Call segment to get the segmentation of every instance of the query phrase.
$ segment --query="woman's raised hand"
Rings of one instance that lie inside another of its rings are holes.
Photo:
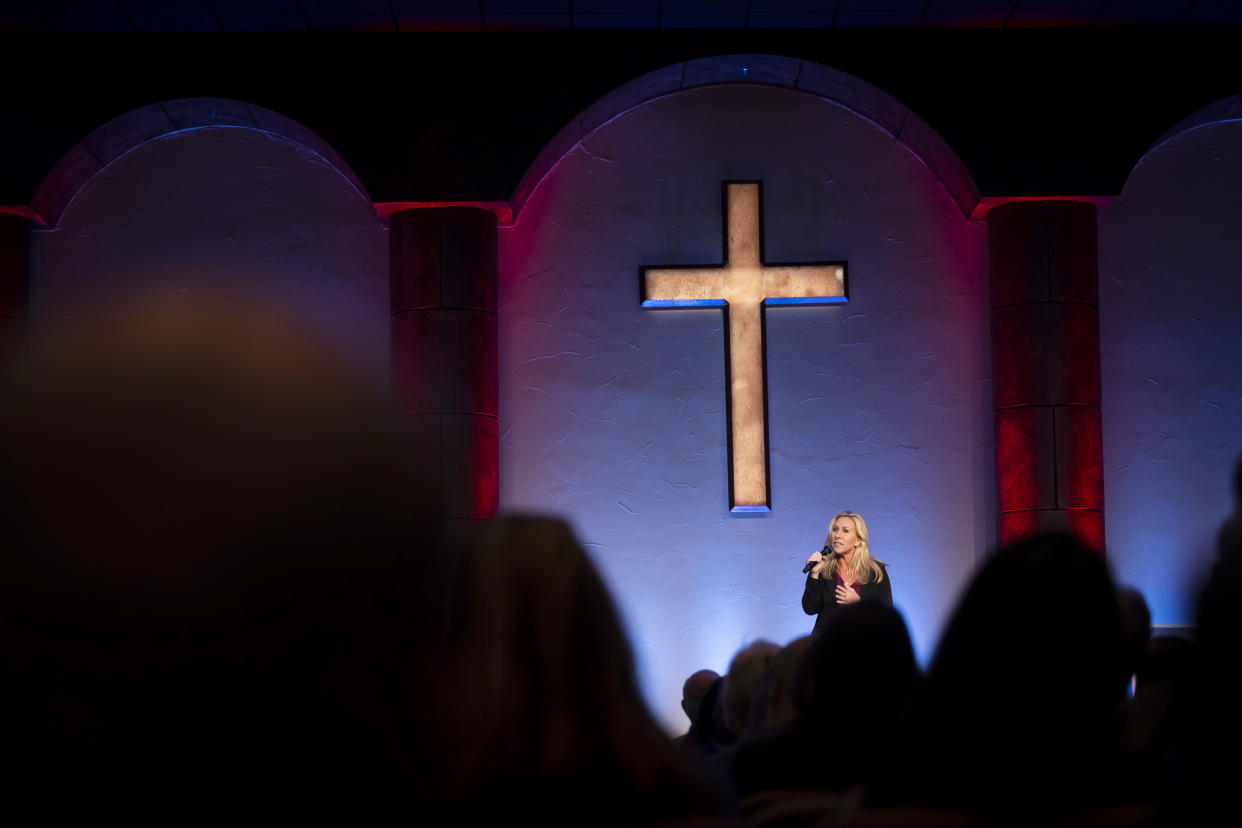
[[[806,564],[817,564],[824,559],[820,551],[816,551],[807,558]],[[812,572],[811,578],[817,578],[819,577],[817,573]]]

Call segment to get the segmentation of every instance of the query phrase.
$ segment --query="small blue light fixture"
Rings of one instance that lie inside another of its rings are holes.
[[[749,70],[748,67],[743,66],[741,70],[743,75],[747,75]]]

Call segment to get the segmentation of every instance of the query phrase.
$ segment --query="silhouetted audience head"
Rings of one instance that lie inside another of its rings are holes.
[[[792,641],[780,650],[770,662],[759,684],[751,704],[745,734],[771,732],[777,731],[793,722],[798,716],[798,693],[803,664],[812,642],[811,636],[803,636]]]
[[[1217,651],[1222,658],[1242,636],[1242,603],[1236,599],[1242,594],[1242,460],[1236,465],[1233,482],[1234,508],[1219,532],[1217,554],[1208,580],[1200,596],[1198,617],[1199,639],[1206,657],[1215,658]]]
[[[693,748],[703,755],[713,755],[721,748],[724,740],[724,731],[722,723],[721,697],[724,681],[722,677],[711,684],[700,704],[699,710],[683,740],[684,744]]]
[[[1151,639],[1151,614],[1145,599],[1139,591],[1131,587],[1119,587],[1117,591],[1118,597],[1122,642],[1123,668],[1127,674],[1138,674],[1143,668],[1147,660]]]
[[[1127,677],[1122,656],[1117,599],[1107,570],[1099,558],[1071,535],[1046,535],[1023,540],[999,551],[982,566],[954,611],[932,662],[907,754],[898,762],[905,770],[894,778],[906,798],[919,803],[1005,811],[1007,819],[1026,819],[1080,805],[1109,789],[1113,713],[1124,695]]]
[[[421,645],[419,609],[433,597],[422,585],[437,564],[435,525],[426,513],[421,470],[410,460],[384,398],[358,380],[336,356],[276,316],[245,304],[187,297],[182,301],[112,311],[35,341],[0,380],[0,521],[7,529],[0,557],[0,663],[5,737],[0,745],[0,768],[12,789],[48,808],[124,808],[126,813],[175,806],[234,812],[240,804],[322,812],[361,801],[389,808],[410,794],[403,714],[409,692],[398,665]]]
[[[1242,715],[1236,701],[1237,688],[1242,680],[1242,580],[1242,463],[1241,459],[1235,467],[1233,482],[1234,507],[1218,534],[1218,553],[1199,598],[1195,662],[1185,707],[1188,733],[1186,748],[1187,788],[1179,804],[1187,819],[1207,823],[1214,820],[1216,811],[1234,808],[1236,777],[1233,763],[1221,759],[1222,750],[1228,753],[1242,745]]]
[[[866,779],[875,769],[903,719],[919,675],[904,622],[898,612],[886,604],[865,601],[841,607],[814,635],[793,642],[773,661],[752,709],[752,722],[736,751],[731,767],[738,794],[746,797],[766,791],[789,789],[844,790]],[[783,701],[774,705],[764,695],[772,687]]]
[[[1235,465],[1232,482],[1234,502],[1234,508],[1223,524],[1218,536],[1218,550],[1221,556],[1242,554],[1242,459],[1238,459]]]
[[[902,713],[919,674],[908,632],[901,615],[893,608],[879,602],[864,602],[844,606],[815,637],[804,661],[799,686],[798,707],[807,720],[837,720],[842,705],[854,702],[878,715],[890,718]]]
[[[757,641],[740,650],[734,657],[724,678],[721,694],[722,719],[727,742],[735,741],[745,729],[755,694],[770,664],[780,650],[780,646],[768,641]]]
[[[1238,462],[1234,476],[1234,508],[1218,535],[1218,553],[1207,581],[1200,595],[1198,611],[1198,641],[1205,669],[1219,671],[1219,679],[1226,680],[1238,674],[1237,649],[1242,642],[1242,588],[1242,461]]]
[[[567,524],[554,518],[514,516],[483,523],[449,586],[453,607],[450,641],[456,655],[443,679],[446,690],[437,739],[443,750],[442,784],[453,820],[473,820],[531,815],[539,822],[619,822],[717,813],[721,807],[715,793],[652,719],[639,693],[631,651],[621,621],[606,587]]]
[[[683,684],[683,688],[681,706],[692,726],[698,717],[703,700],[711,686],[717,682],[720,678],[719,674],[709,669],[695,671]]]
[[[878,602],[863,602],[842,607],[815,636],[805,661],[800,686],[799,706],[805,731],[819,747],[841,741],[848,746],[845,761],[834,762],[822,769],[820,786],[841,791],[870,777],[893,742],[894,729],[903,726],[920,676],[906,625],[896,609]]]
[[[1196,643],[1191,639],[1181,635],[1156,635],[1151,638],[1148,655],[1137,677],[1138,687],[1184,676],[1191,670],[1196,658]]]

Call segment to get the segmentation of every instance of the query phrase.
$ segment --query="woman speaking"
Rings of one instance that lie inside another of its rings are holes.
[[[864,600],[878,600],[892,606],[891,586],[884,563],[875,559],[869,554],[867,525],[859,514],[846,511],[834,516],[823,548],[807,557],[809,571],[802,600],[803,609],[808,614],[817,615],[813,631],[818,631],[840,606]]]

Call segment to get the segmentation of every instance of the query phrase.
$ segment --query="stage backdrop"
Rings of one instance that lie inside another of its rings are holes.
[[[1216,533],[1231,508],[1230,484],[1232,468],[1242,451],[1242,260],[1242,99],[1241,95],[1208,108],[1172,129],[1135,167],[1120,197],[1100,215],[1100,308],[1107,535],[1110,562],[1117,580],[1139,587],[1150,603],[1155,624],[1194,624],[1195,595],[1212,559]]]
[[[874,123],[818,95],[779,86],[732,84],[673,90],[621,111],[578,142],[560,140],[511,228],[500,231],[499,343],[502,509],[566,514],[601,568],[629,624],[648,701],[671,729],[687,725],[678,705],[682,680],[700,667],[723,671],[738,648],[758,638],[782,643],[810,632],[813,620],[801,610],[803,559],[823,544],[832,513],[849,508],[868,520],[873,554],[889,564],[895,602],[906,618],[921,657],[927,657],[966,577],[987,549],[994,530],[985,227],[968,223],[943,182],[911,150]],[[753,517],[729,512],[724,331],[722,309],[655,310],[640,308],[640,266],[720,264],[722,257],[722,180],[762,180],[764,249],[767,262],[847,262],[849,303],[819,307],[770,307],[766,317],[771,513]]]
[[[875,555],[889,563],[895,597],[925,662],[962,586],[994,539],[994,505],[985,224],[969,221],[969,177],[953,176],[952,152],[899,103],[856,80],[798,61],[729,59],[694,63],[635,81],[601,100],[551,143],[515,196],[516,223],[500,231],[501,505],[506,510],[550,512],[569,517],[606,577],[631,630],[647,698],[671,730],[686,726],[677,703],[683,678],[703,666],[723,671],[736,649],[758,637],[785,642],[812,627],[799,605],[804,557],[822,544],[832,512],[851,508],[868,518]],[[262,295],[340,345],[378,385],[389,381],[388,240],[368,197],[333,149],[278,114],[231,101],[171,101],[126,114],[83,140],[44,184],[34,206],[52,224],[32,241],[31,317],[35,330],[78,322],[112,301],[139,295],[181,295],[242,289]],[[1138,164],[1121,196],[1100,213],[1100,280],[1108,557],[1119,580],[1142,588],[1157,624],[1192,624],[1194,591],[1211,558],[1211,542],[1229,507],[1228,471],[1242,449],[1242,292],[1235,263],[1242,259],[1242,130],[1238,100],[1227,100],[1176,127]],[[722,181],[763,181],[763,249],[767,262],[844,262],[849,278],[845,305],[769,307],[766,318],[770,514],[729,512],[725,340],[722,309],[642,309],[640,267],[722,263]]]

